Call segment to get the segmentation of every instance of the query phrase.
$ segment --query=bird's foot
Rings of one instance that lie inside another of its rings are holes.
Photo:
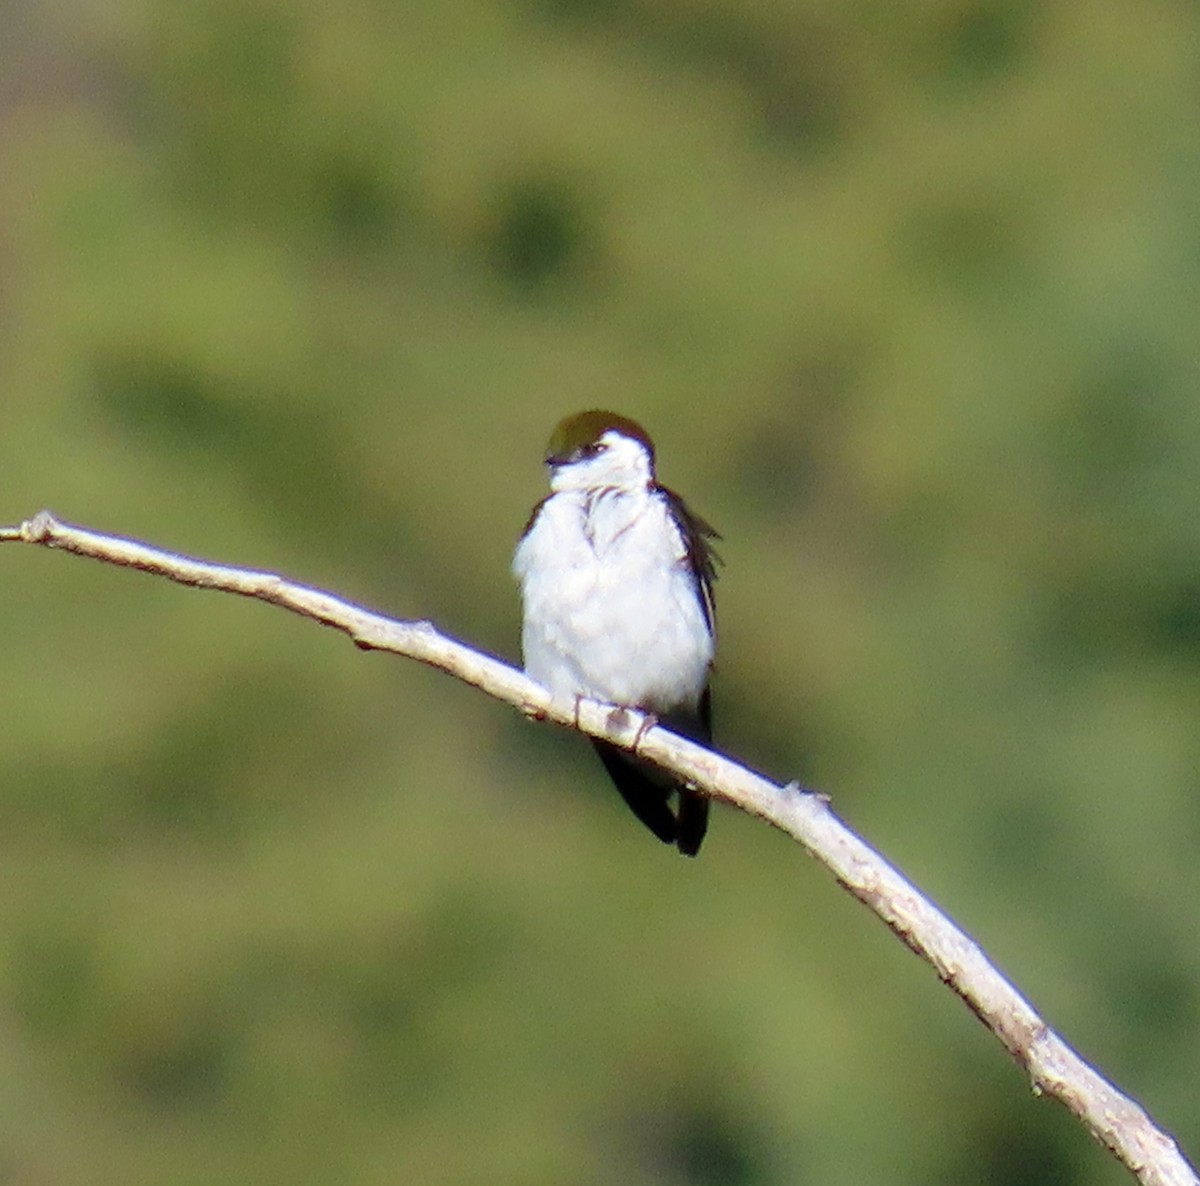
[[[632,747],[634,754],[638,753],[641,744],[647,732],[652,728],[658,725],[659,720],[653,713],[645,712],[642,721],[638,728]]]
[[[606,724],[610,730],[621,731],[629,729],[632,724],[631,714],[637,713],[639,721],[635,737],[629,748],[636,754],[639,746],[646,732],[658,723],[657,717],[642,710],[620,705],[614,705],[609,707],[606,719]]]

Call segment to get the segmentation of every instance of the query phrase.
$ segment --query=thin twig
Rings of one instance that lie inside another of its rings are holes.
[[[1200,1186],[1200,1180],[1169,1135],[1154,1125],[1144,1110],[1091,1067],[1043,1021],[1034,1009],[997,970],[974,941],[834,815],[825,797],[801,790],[796,784],[776,785],[740,765],[657,726],[646,728],[643,715],[591,702],[556,704],[546,691],[513,667],[444,636],[428,622],[398,622],[275,574],[211,564],[169,553],[134,541],[66,525],[44,511],[17,527],[0,529],[0,542],[27,542],[153,573],[183,584],[220,590],[269,602],[346,633],[359,647],[396,653],[447,672],[534,717],[570,727],[630,750],[689,781],[704,792],[761,818],[788,834],[834,874],[838,882],[879,916],[957,994],[1027,1072],[1035,1092],[1059,1099],[1145,1186]]]

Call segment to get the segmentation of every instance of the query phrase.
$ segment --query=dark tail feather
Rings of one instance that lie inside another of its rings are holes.
[[[709,812],[709,799],[705,796],[683,789],[680,793],[678,813],[678,833],[676,841],[679,852],[687,856],[695,856],[698,852],[706,832]]]
[[[597,741],[593,744],[609,775],[627,804],[636,816],[664,843],[675,844],[680,834],[679,822],[668,806],[669,786],[663,787],[652,780],[640,767],[629,760],[622,751],[606,743]],[[704,829],[702,824],[699,832],[702,838]]]
[[[670,809],[669,798],[674,788],[647,772],[621,750],[602,742],[592,742],[613,782],[634,814],[664,843],[675,844],[682,855],[696,856],[706,833],[709,811],[708,797],[680,788],[678,817]]]

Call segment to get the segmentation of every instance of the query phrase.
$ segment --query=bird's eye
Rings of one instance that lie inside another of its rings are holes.
[[[602,454],[608,449],[608,445],[603,442],[594,442],[583,446],[580,450],[581,456],[589,459]]]

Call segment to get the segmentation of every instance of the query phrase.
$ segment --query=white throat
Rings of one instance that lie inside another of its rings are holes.
[[[598,490],[604,488],[613,488],[629,492],[646,489],[654,480],[652,459],[646,447],[638,441],[611,430],[602,435],[597,444],[601,451],[567,463],[554,466],[550,483],[552,492]]]

